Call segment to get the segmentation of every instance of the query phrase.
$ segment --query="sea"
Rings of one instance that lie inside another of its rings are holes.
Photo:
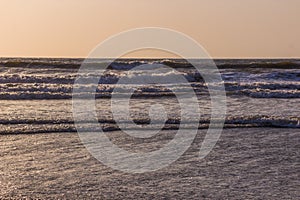
[[[0,58],[0,100],[1,104],[0,123],[0,134],[44,133],[51,132],[76,132],[74,125],[72,109],[72,101],[74,82],[78,74],[78,70],[83,60],[79,59],[19,58]],[[220,72],[226,92],[227,113],[224,127],[277,127],[300,128],[299,116],[300,80],[300,60],[255,60],[214,60]],[[201,117],[199,127],[205,127],[209,121],[209,94],[205,82],[195,68],[186,61],[173,59],[150,60],[143,59],[114,60],[97,60],[99,66],[109,64],[99,81],[98,85],[95,90],[96,103],[98,110],[98,121],[106,124],[105,130],[117,130],[110,111],[110,101],[112,93],[116,90],[116,84],[121,77],[128,76],[139,76],[139,71],[127,71],[137,66],[144,64],[163,64],[173,69],[167,73],[151,72],[152,78],[165,79],[174,74],[182,76],[188,80],[188,86],[193,88],[197,96],[201,110]],[[180,108],[174,94],[170,89],[153,84],[144,84],[135,85],[117,84],[118,90],[122,92],[122,88],[131,87],[135,89],[131,99],[132,118],[137,123],[149,123],[149,117],[146,108],[150,105],[159,103],[167,107],[170,124],[178,119],[178,112]],[[187,87],[185,83],[176,87]],[[90,87],[85,85],[81,87]]]
[[[204,164],[193,164],[197,156],[189,157],[188,155],[175,166],[153,174],[139,175],[122,174],[104,166],[97,168],[97,161],[87,152],[83,152],[84,148],[77,137],[77,127],[74,118],[73,98],[81,95],[75,87],[81,87],[80,91],[90,88],[89,84],[75,85],[83,59],[67,58],[0,58],[0,117],[1,159],[0,197],[5,198],[94,198],[158,198],[220,198],[235,195],[246,198],[263,197],[275,199],[280,197],[295,198],[299,195],[297,175],[297,165],[299,168],[300,100],[300,59],[217,59],[213,61],[218,68],[226,94],[226,114],[224,120],[224,133],[216,147],[216,153],[212,152]],[[178,98],[170,88],[191,88],[196,95],[201,113],[199,118],[182,122],[187,124],[196,123],[200,132],[204,132],[209,127],[211,116],[211,101],[207,84],[200,73],[188,61],[181,59],[96,59],[88,61],[95,65],[104,68],[93,93],[96,113],[99,125],[94,131],[102,130],[118,144],[128,149],[139,150],[142,146],[142,140],[138,141],[138,147],[133,147],[132,139],[118,140],[123,129],[129,130],[139,128],[140,132],[152,122],[162,129],[162,133],[155,140],[155,136],[143,148],[153,143],[165,145],[166,141],[160,143],[160,139],[164,140],[164,132],[170,140],[181,123]],[[131,70],[141,65],[165,65],[171,69],[164,73],[155,69],[149,72],[154,80],[166,80],[175,75],[184,77],[187,83],[172,83],[166,87],[155,83],[149,84],[117,83],[123,77],[131,78],[140,76],[142,70]],[[133,92],[130,98],[130,118],[135,124],[123,120],[122,128],[113,118],[111,99],[117,89],[119,98],[125,98],[129,87]],[[148,109],[164,108],[166,120],[155,120]],[[83,117],[80,126],[92,126]],[[230,168],[232,162],[241,168]],[[201,64],[202,60],[194,60],[195,63]],[[187,176],[182,175],[183,170]],[[152,148],[158,148],[155,144]],[[89,75],[93,76],[92,70]]]

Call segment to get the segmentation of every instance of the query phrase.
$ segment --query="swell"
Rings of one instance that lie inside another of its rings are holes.
[[[56,59],[48,58],[0,58],[0,66],[5,67],[13,68],[13,67],[38,68],[49,67],[66,68],[79,67],[84,59],[75,59],[55,58]]]
[[[173,68],[190,68],[194,67],[186,60],[182,59],[93,59],[73,58],[0,58],[0,66],[5,67],[20,67],[47,68],[51,67],[58,68],[79,68],[81,64],[85,61],[86,64],[90,64],[94,65],[96,64],[100,66],[108,66],[108,69],[113,69],[120,70],[131,69],[136,66],[147,63],[149,64],[154,63],[163,64]],[[300,59],[215,59],[214,61],[219,69],[234,68],[267,68],[290,69],[300,69]],[[203,60],[195,59],[191,61],[195,64],[204,63],[209,60],[201,59]]]
[[[251,62],[250,60],[250,63],[243,63],[235,64],[237,63],[221,64],[217,64],[217,65],[219,69],[238,68],[243,68],[241,69],[250,68],[264,68],[283,69],[300,69],[300,61],[298,60],[275,61],[268,61],[260,60],[262,61]]]
[[[115,88],[124,93],[130,88],[135,90],[134,96],[139,97],[147,97],[152,96],[161,97],[174,95],[172,91],[166,87],[159,87],[155,84],[151,85],[116,84],[119,78],[126,76],[122,73],[117,73],[110,71],[99,80],[99,85],[95,86],[86,84],[78,85],[73,85],[76,75],[67,73],[65,74],[30,75],[18,74],[13,75],[9,74],[0,75],[0,99],[68,99],[72,98],[72,92],[75,87],[80,87],[82,92],[87,91],[95,91],[96,98],[105,98],[110,97]],[[300,98],[300,72],[296,71],[282,72],[272,72],[254,74],[235,72],[223,72],[222,75],[227,95],[244,95],[256,98]],[[174,83],[171,88],[184,90],[188,87],[192,86],[194,90],[197,94],[208,94],[207,86],[197,73],[189,72],[180,72],[186,79],[190,81],[190,84]],[[153,74],[152,76],[161,79],[166,79],[173,74]],[[76,96],[80,96],[80,94],[73,94]],[[134,77],[135,73],[129,76]]]
[[[133,85],[100,84],[96,87],[92,85],[81,85],[80,88],[82,92],[80,93],[73,93],[74,86],[71,84],[59,84],[37,83],[10,83],[0,84],[0,99],[4,100],[33,99],[71,99],[72,97],[81,98],[85,98],[86,94],[94,95],[97,98],[108,98],[112,97],[112,94],[119,97],[126,97],[129,89],[135,90],[132,97],[163,97],[174,96],[173,90],[177,90],[177,95],[181,90],[183,95],[188,87],[192,87],[197,95],[209,95],[208,89],[206,84],[197,82],[190,85],[175,85],[167,87],[152,85],[145,86]],[[283,83],[279,82],[275,83],[257,82],[252,83],[236,82],[225,82],[225,89],[228,96],[232,95],[249,96],[255,98],[300,98],[300,82],[295,82]],[[93,93],[83,91],[94,91]],[[116,88],[119,93],[116,93]]]
[[[63,132],[75,132],[79,130],[83,132],[98,132],[101,130],[105,132],[114,131],[120,130],[119,126],[115,122],[114,120],[99,120],[99,124],[95,124],[88,121],[84,121],[78,122],[75,128],[74,121],[70,120],[59,120],[55,121],[45,120],[0,120],[0,134],[21,134],[40,133]],[[294,117],[284,118],[268,116],[250,116],[246,117],[226,117],[224,128],[263,127],[292,128],[300,128],[300,118]],[[202,119],[199,121],[192,121],[182,122],[177,119],[168,119],[164,124],[163,130],[178,130],[179,127],[184,127],[182,128],[189,129],[194,128],[198,122],[198,129],[206,129],[209,127],[210,121],[213,129],[215,123],[220,122],[216,119],[211,121],[208,119]],[[148,128],[143,125],[149,125],[150,121],[152,124],[151,129],[157,125],[157,127],[161,127],[161,121],[155,121],[151,122],[150,119],[140,119],[134,119],[135,126],[134,126],[128,121],[123,121],[122,124],[127,124],[123,130],[144,130]],[[135,125],[140,125],[140,127],[136,126]]]

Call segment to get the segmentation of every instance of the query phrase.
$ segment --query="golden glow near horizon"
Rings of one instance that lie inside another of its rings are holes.
[[[300,57],[300,0],[292,0],[279,1],[273,0],[151,0],[56,0],[0,0],[0,56],[55,57],[86,57],[91,50],[99,43],[110,36],[129,29],[149,26],[170,28],[187,34],[203,45],[212,57],[259,57],[263,58],[270,57]],[[133,57],[163,57],[169,54],[148,51],[129,54]]]

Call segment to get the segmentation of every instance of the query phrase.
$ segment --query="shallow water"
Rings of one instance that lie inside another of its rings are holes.
[[[0,100],[1,107],[0,120],[0,134],[36,133],[59,132],[76,132],[74,125],[71,100]],[[227,98],[227,111],[225,123],[225,127],[283,127],[300,128],[299,121],[300,111],[296,108],[300,107],[300,102],[298,98],[286,99],[278,98],[264,99],[254,99],[246,96],[242,97],[231,96]],[[177,102],[176,98],[150,98],[144,99],[139,98],[135,99],[131,99],[130,106],[131,116],[136,123],[143,124],[147,124],[150,119],[148,114],[150,106],[158,104],[163,105],[168,115],[168,119],[167,124],[169,128],[174,128],[178,127],[180,116],[180,107]],[[98,99],[96,102],[97,118],[106,128],[106,130],[118,130],[110,108],[111,104],[110,99]],[[198,100],[200,106],[201,114],[199,127],[207,128],[210,117],[210,102],[207,97],[203,97]],[[82,113],[82,124],[88,124],[88,122],[84,122],[84,113]],[[164,121],[158,117],[158,125]],[[198,123],[193,118],[188,121]],[[130,125],[128,121],[128,129],[130,129]]]
[[[112,199],[146,198],[157,199],[165,198],[196,199],[253,199],[297,199],[299,195],[299,176],[298,171],[300,159],[299,149],[300,139],[300,133],[298,129],[251,128],[239,128],[237,129],[225,129],[213,151],[203,160],[199,160],[199,148],[206,130],[201,130],[188,151],[178,160],[166,168],[153,172],[138,174],[122,173],[105,166],[91,156],[82,144],[76,133],[57,133],[21,135],[11,135],[1,136],[0,147],[1,160],[0,167],[0,198],[17,198],[26,197],[48,199],[71,199],[75,198]],[[174,132],[170,131],[165,131],[159,136],[142,144],[133,142],[117,131],[110,134],[112,141],[126,149],[133,146],[140,150],[155,150],[171,139]]]

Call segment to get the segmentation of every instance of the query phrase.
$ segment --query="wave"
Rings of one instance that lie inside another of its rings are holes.
[[[93,95],[97,98],[110,98],[113,94],[120,97],[128,95],[128,91],[134,91],[132,97],[155,97],[174,96],[174,91],[178,94],[185,94],[188,88],[192,87],[194,91],[197,95],[210,95],[206,83],[196,82],[189,84],[159,85],[151,84],[153,85],[141,85],[105,84],[91,85],[93,84],[79,85],[74,85],[69,83],[65,84],[61,83],[0,83],[0,99],[4,100],[31,99],[71,99],[74,94],[74,97],[83,98],[88,94]],[[227,95],[234,95],[247,96],[255,98],[300,98],[300,82],[276,82],[272,83],[264,82],[255,82],[251,83],[247,82],[225,82],[225,88]],[[80,89],[81,93],[73,93],[74,88]],[[219,85],[218,83],[214,89],[218,89]],[[92,93],[87,91],[94,91]]]
[[[219,69],[239,68],[245,69],[254,68],[264,68],[283,69],[300,69],[300,60],[267,60],[261,59],[263,60],[254,60],[256,61],[250,60],[231,60],[234,62],[230,63],[224,63],[224,60],[219,60],[219,64],[217,60],[216,62],[218,63],[217,65]]]
[[[80,85],[73,85],[78,75],[78,68],[84,59],[37,59],[33,58],[29,59],[17,58],[0,58],[0,70],[0,99],[68,99],[72,98],[72,89],[80,87],[83,93],[73,94],[76,96],[85,95],[84,90],[88,91],[89,87],[95,87],[95,94],[96,98],[106,98],[110,97],[116,87],[121,94],[126,94],[128,87],[135,90],[133,97],[153,97],[174,96],[173,92],[165,87],[156,87],[155,82],[151,85],[134,85],[134,79],[144,74],[142,70],[127,71],[129,69],[142,64],[158,63],[168,65],[176,69],[165,72],[158,69],[149,71],[145,77],[151,78],[154,80],[174,80],[174,77],[183,76],[189,83],[198,95],[208,95],[207,86],[202,77],[196,70],[189,67],[190,64],[184,60],[174,59],[122,59],[111,63],[110,69],[103,71],[103,75],[99,77],[92,71],[86,74],[80,74],[85,83]],[[300,60],[216,60],[217,65],[219,66],[222,79],[223,79],[227,95],[242,95],[257,98],[300,98],[300,71],[298,67]],[[179,90],[184,90],[189,86],[179,82],[172,83],[172,88]],[[97,63],[106,64],[113,60],[93,59],[88,61],[93,64]],[[88,80],[98,78],[98,86],[90,86]],[[121,78],[127,79],[127,84],[120,85],[116,85]]]
[[[36,83],[69,84],[73,84],[78,75],[80,75],[81,79],[85,79],[81,82],[89,82],[89,79],[93,80],[93,78],[99,78],[98,84],[117,84],[120,78],[126,78],[127,84],[134,83],[136,77],[143,76],[148,77],[152,80],[156,80],[163,79],[172,80],[178,76],[182,76],[189,82],[204,82],[202,76],[197,72],[193,70],[178,71],[176,70],[165,72],[158,70],[143,74],[143,71],[123,72],[117,72],[112,70],[104,72],[99,77],[92,73],[82,74],[73,73],[69,72],[61,73],[54,73],[50,71],[41,73],[35,72],[34,74],[15,72],[6,73],[2,72],[0,75],[0,83]],[[299,69],[294,71],[276,71],[255,73],[235,72],[221,72],[221,76],[225,83],[235,82],[240,83],[249,83],[253,84],[266,82],[266,84],[273,83],[271,84],[277,83],[281,80],[280,84],[288,84],[292,82],[300,82],[300,73]],[[175,84],[180,82],[176,82]]]
[[[94,59],[72,58],[0,58],[0,66],[5,67],[21,67],[46,68],[52,67],[59,68],[79,68],[82,63],[103,66],[108,66],[108,69],[125,70],[131,69],[138,65],[145,64],[153,64],[153,63],[166,65],[173,68],[191,68],[193,67],[187,60],[183,59]],[[300,59],[216,59],[212,61],[214,61],[219,69],[234,68],[267,68],[290,69],[300,69]],[[211,60],[205,59],[191,59],[190,61],[194,64],[204,64]]]
[[[118,125],[112,120],[99,120],[99,124],[95,124],[87,121],[82,121],[78,123],[76,128],[73,121],[69,120],[58,120],[54,121],[48,120],[0,120],[0,134],[25,134],[40,133],[63,132],[77,132],[77,129],[84,132],[98,132],[101,130],[105,132],[114,131],[119,131],[120,129]],[[268,116],[250,116],[246,117],[226,117],[224,128],[263,127],[291,128],[300,128],[300,118],[295,117],[285,118],[276,117]],[[209,127],[210,121],[209,119],[202,119],[199,121],[194,121],[182,122],[177,119],[169,119],[165,122],[165,126],[161,130],[177,130],[180,126],[186,129],[194,128],[196,123],[198,123],[198,129],[206,129]],[[128,123],[123,130],[144,130],[148,128],[142,125],[147,125],[150,123],[150,119],[142,119],[134,119],[135,124],[140,125],[140,127],[132,126],[128,121],[122,121],[123,125]],[[161,121],[154,122],[156,121],[152,122],[151,130],[156,127],[161,127]],[[212,121],[212,128],[214,125],[219,120],[217,119]]]
[[[66,68],[79,67],[84,59],[76,59],[56,58],[0,58],[0,66],[5,67],[14,67],[29,68],[33,67],[34,68],[53,67],[62,68]]]

